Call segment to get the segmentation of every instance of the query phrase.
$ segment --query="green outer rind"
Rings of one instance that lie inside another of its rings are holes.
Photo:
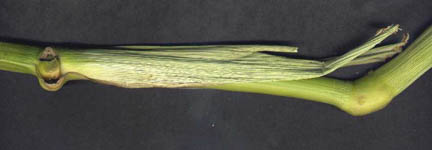
[[[3,42],[0,42],[0,70],[15,72],[29,74],[36,75],[35,68],[39,61],[40,60],[38,60],[40,52],[44,49],[43,48],[34,46],[23,45],[19,44],[15,44]]]

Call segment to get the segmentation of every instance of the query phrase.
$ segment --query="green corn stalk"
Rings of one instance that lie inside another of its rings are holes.
[[[55,91],[61,88],[69,80],[89,80],[100,83],[128,88],[143,88],[154,87],[177,88],[209,88],[234,91],[249,92],[296,97],[332,104],[353,115],[363,115],[377,110],[385,106],[391,98],[398,94],[429,68],[431,63],[414,62],[413,57],[432,57],[430,48],[421,44],[404,52],[395,59],[372,74],[353,82],[337,80],[323,77],[339,68],[348,66],[382,61],[400,52],[401,47],[406,44],[407,36],[402,42],[374,48],[378,44],[386,38],[399,30],[398,25],[393,25],[381,30],[367,42],[341,56],[322,60],[292,59],[261,52],[267,51],[274,52],[296,52],[297,48],[286,46],[258,45],[224,45],[178,46],[120,46],[101,49],[70,49],[58,47],[43,47],[23,45],[4,42],[0,43],[0,70],[31,74],[37,77],[40,84],[46,90]],[[395,80],[388,76],[388,72],[397,73]],[[397,68],[405,69],[401,72],[393,71]],[[416,56],[422,52],[430,55]],[[411,67],[420,64],[425,64],[419,67]],[[402,64],[391,65],[401,61]],[[411,69],[424,71],[410,71]],[[388,77],[382,77],[383,73]]]

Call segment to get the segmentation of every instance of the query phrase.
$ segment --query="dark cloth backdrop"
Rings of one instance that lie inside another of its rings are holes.
[[[40,88],[35,78],[28,75],[0,71],[0,150],[102,150],[183,149],[187,150],[226,149],[329,149],[373,150],[378,149],[423,150],[432,149],[432,71],[428,72],[405,91],[394,99],[389,106],[378,112],[362,117],[353,117],[329,105],[291,98],[274,96],[199,89],[124,89],[82,81],[72,82],[57,92],[47,92]],[[0,40],[25,41],[36,44],[47,43],[68,45],[97,44],[107,45],[118,44],[229,43],[284,44],[299,46],[299,56],[309,58],[317,58],[342,54],[365,41],[374,34],[377,29],[392,24],[400,24],[404,32],[409,32],[414,40],[427,26],[432,25],[432,1],[426,0],[170,0],[0,0]],[[344,79],[354,79],[381,65],[379,64],[343,69],[330,75]],[[387,43],[397,41],[400,36],[389,39]]]

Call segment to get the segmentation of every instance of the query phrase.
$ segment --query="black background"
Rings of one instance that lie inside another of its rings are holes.
[[[47,92],[40,88],[34,76],[0,71],[0,149],[5,150],[31,149],[36,150],[65,150],[170,149],[338,149],[432,149],[432,71],[427,72],[404,92],[394,99],[390,105],[381,111],[362,117],[353,117],[331,106],[292,98],[212,90],[158,89],[124,89],[81,81],[69,83],[58,92]],[[132,0],[128,1],[100,0],[0,0],[0,37],[4,40],[14,39],[36,41],[43,44],[51,43],[58,44],[70,43],[81,44],[156,44],[189,43],[232,43],[285,44],[300,47],[298,55],[313,58],[342,54],[372,36],[378,28],[397,23],[415,39],[427,26],[432,25],[432,1],[428,0],[411,1],[407,0],[299,0],[295,1],[255,0],[198,0],[194,1],[182,0]],[[380,66],[377,64],[343,69],[330,76],[349,79],[361,76],[369,70]],[[387,42],[397,41],[397,37]]]

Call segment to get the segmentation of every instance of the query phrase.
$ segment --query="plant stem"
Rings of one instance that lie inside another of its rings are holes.
[[[223,84],[200,85],[196,87],[204,88],[275,95],[300,98],[332,105],[337,107],[352,115],[356,116],[369,114],[385,107],[391,100],[405,89],[424,73],[432,67],[432,27],[429,27],[419,38],[397,57],[374,72],[354,81],[345,81],[324,77],[300,80],[265,82],[247,82]],[[0,42],[0,70],[10,71],[35,75],[43,88],[50,91],[56,91],[69,80],[91,80],[96,82],[124,87],[135,87],[129,83],[129,76],[136,78],[139,83],[147,84],[142,78],[152,78],[152,74],[146,75],[140,66],[154,62],[154,58],[160,59],[159,55],[164,54],[164,59],[178,58],[177,54],[182,54],[188,58],[190,54],[202,60],[201,55],[195,55],[196,49],[191,49],[185,53],[179,53],[163,51],[128,51],[92,50],[84,51],[80,50],[58,49],[57,53],[54,49]],[[371,48],[398,29],[396,25],[382,30],[372,40],[340,57],[325,62],[323,70],[328,73],[339,67],[376,62],[381,61],[399,52],[400,47],[406,43],[406,39],[401,42],[372,49]],[[216,48],[223,51],[215,51],[230,57],[233,53],[227,53],[227,47],[247,51],[228,51],[232,52],[239,52],[247,54],[260,50],[263,46],[247,46],[233,47],[203,46],[202,48]],[[310,60],[294,60],[302,66],[307,66]],[[118,79],[126,82],[109,82],[100,79],[114,79]],[[225,60],[227,58],[211,54],[209,57]],[[277,50],[281,47],[274,46],[266,46],[266,49]],[[295,51],[294,47],[282,47],[286,51]],[[154,69],[160,71],[160,67],[148,66],[150,70]],[[153,48],[166,50],[169,48],[149,46]],[[269,76],[268,72],[264,72],[263,80]],[[190,45],[185,47],[176,47],[180,49],[190,49]],[[166,64],[160,64],[164,67],[171,68]],[[142,60],[150,55],[156,56]],[[131,46],[126,48],[143,48]],[[273,60],[283,60],[283,58],[276,58]],[[156,75],[171,75],[160,73]],[[210,69],[201,66],[201,69]],[[94,78],[88,77],[95,74]]]

